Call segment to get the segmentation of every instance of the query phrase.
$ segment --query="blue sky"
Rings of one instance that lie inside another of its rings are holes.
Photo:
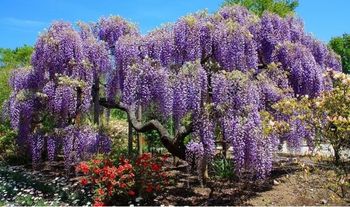
[[[143,34],[162,24],[168,22],[173,22],[183,15],[203,9],[207,9],[212,12],[218,9],[223,0],[122,0],[29,0],[14,0],[8,1],[2,0],[0,12],[0,47],[6,47],[13,48],[26,44],[33,45],[40,31],[49,26],[52,21],[57,20],[63,20],[73,22],[80,20],[88,22],[93,21],[97,21],[101,16],[118,15],[138,24]],[[319,39],[326,42],[332,37],[340,35],[344,33],[350,33],[350,0],[300,0],[300,5],[297,11],[298,15],[303,19],[307,30]]]

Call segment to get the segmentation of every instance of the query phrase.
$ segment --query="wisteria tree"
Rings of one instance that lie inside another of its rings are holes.
[[[328,67],[341,72],[339,60],[324,44],[305,33],[301,20],[293,16],[282,18],[274,14],[264,13],[261,18],[249,12],[246,8],[237,6],[223,8],[213,15],[201,12],[181,18],[176,23],[162,27],[146,35],[140,35],[136,27],[119,17],[102,18],[97,24],[83,24],[76,30],[68,23],[56,22],[40,36],[36,44],[31,68],[17,70],[11,80],[13,91],[10,101],[10,112],[12,124],[19,132],[18,143],[28,148],[32,153],[33,161],[39,161],[41,151],[47,145],[48,158],[53,159],[59,148],[63,151],[68,164],[83,158],[89,153],[108,150],[108,138],[87,124],[86,117],[94,111],[94,121],[98,122],[101,108],[117,108],[125,111],[132,126],[137,132],[157,131],[164,146],[170,153],[184,160],[195,160],[199,167],[205,165],[215,154],[216,141],[221,141],[233,147],[233,160],[237,176],[246,171],[258,177],[266,177],[271,170],[273,152],[280,141],[287,140],[291,146],[296,146],[305,138],[312,141],[313,135],[297,122],[290,123],[292,131],[283,136],[272,132],[270,119],[286,119],[273,109],[272,105],[283,98],[304,95],[315,97],[331,87],[330,80],[321,75]],[[141,107],[149,115],[142,120],[137,118],[137,110]],[[189,137],[190,143],[185,142],[185,137]]]

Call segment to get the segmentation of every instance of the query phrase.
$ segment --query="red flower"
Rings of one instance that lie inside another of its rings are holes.
[[[142,153],[141,160],[149,160],[151,158],[151,154],[149,153],[144,153],[143,155]]]
[[[115,169],[116,171],[115,167],[111,167],[105,166],[103,169],[103,173],[105,177],[104,179],[106,180],[107,178],[111,179],[115,179],[116,175],[115,172],[116,174]]]
[[[101,160],[97,159],[95,159],[91,161],[95,164],[98,165],[101,163]]]
[[[98,200],[95,200],[94,202],[94,206],[97,206],[95,207],[100,206],[104,206],[104,203]]]
[[[86,185],[88,184],[88,180],[86,178],[82,178],[81,181],[81,185],[85,186]]]
[[[102,199],[98,197],[96,198],[95,198],[94,202],[94,206],[104,206],[104,203],[100,200]]]
[[[162,168],[157,164],[152,164],[151,167],[152,171],[158,171]]]
[[[113,185],[114,187],[117,183],[117,181],[113,180],[111,182],[112,187]]]
[[[127,187],[128,186],[124,183],[120,183],[119,186],[119,187],[123,189]]]
[[[106,159],[103,161],[106,166],[111,166],[114,164],[108,159]]]
[[[94,174],[100,174],[101,170],[102,169],[96,168],[94,170]]]
[[[134,191],[130,190],[128,191],[128,195],[133,196],[137,195],[136,194]]]
[[[132,165],[128,163],[127,162],[124,166],[124,170],[131,170],[132,169]]]
[[[97,190],[99,195],[103,196],[105,193],[103,189],[101,188],[100,188]]]
[[[148,185],[146,189],[146,192],[151,193],[153,189],[152,185]]]
[[[78,169],[79,169],[85,174],[87,174],[89,171],[89,167],[85,162],[81,162],[78,167]]]
[[[124,166],[123,167],[122,165],[118,167],[117,170],[117,174],[121,174],[125,169]]]
[[[108,194],[110,196],[114,195],[113,194],[113,186],[109,185],[111,186],[107,186]]]

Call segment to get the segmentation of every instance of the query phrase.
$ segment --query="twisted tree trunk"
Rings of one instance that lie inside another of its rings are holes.
[[[125,111],[128,115],[128,120],[131,124],[132,128],[139,132],[147,132],[155,130],[159,133],[161,141],[164,146],[172,155],[177,157],[185,161],[185,153],[186,147],[184,143],[185,137],[192,133],[192,123],[187,127],[181,126],[178,131],[174,136],[170,135],[167,129],[157,120],[151,120],[145,123],[143,123],[137,119],[136,115],[137,111],[135,105],[128,106],[122,103],[109,102],[104,98],[100,98],[100,105],[107,108],[116,108]]]

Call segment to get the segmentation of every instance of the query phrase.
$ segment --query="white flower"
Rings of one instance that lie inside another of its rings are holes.
[[[339,79],[341,76],[341,74],[339,73],[335,73],[333,77],[336,79]]]
[[[316,107],[318,107],[322,104],[318,101],[315,102]]]

